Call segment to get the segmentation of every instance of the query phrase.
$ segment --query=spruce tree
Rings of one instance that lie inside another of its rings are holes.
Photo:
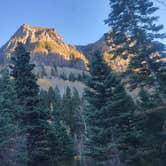
[[[60,117],[58,115],[56,119],[56,120],[51,123],[48,129],[48,131],[49,145],[50,149],[47,155],[49,156],[49,165],[47,162],[46,165],[53,166],[71,166],[73,162],[74,158],[74,154],[73,143],[71,138],[68,134],[66,128],[64,127]]]
[[[157,107],[157,105],[159,103],[154,102],[154,100],[152,96],[147,93],[144,89],[145,88],[141,88],[139,95],[140,96],[140,100],[141,100],[139,104],[140,105],[142,110],[147,111],[145,110],[152,109],[153,107]]]
[[[26,146],[27,144],[27,151],[28,165],[32,166],[35,165],[39,165],[39,162],[43,161],[41,164],[47,161],[46,154],[48,153],[47,142],[47,138],[45,135],[45,129],[48,123],[47,122],[48,118],[46,110],[42,110],[39,106],[40,101],[39,98],[39,88],[36,82],[36,79],[34,74],[33,73],[34,65],[29,63],[30,61],[30,56],[28,52],[27,53],[24,47],[20,42],[16,48],[15,55],[12,59],[13,64],[12,67],[12,75],[14,78],[15,82],[15,86],[18,102],[21,107],[22,107],[22,111],[20,114],[20,120],[22,121],[21,125],[23,126],[25,134],[27,137]]]
[[[111,52],[116,56],[121,56],[125,58],[127,56],[132,55],[131,61],[129,66],[129,70],[133,72],[134,80],[136,77],[136,81],[143,82],[147,84],[152,85],[153,84],[160,98],[161,102],[165,103],[164,97],[161,93],[162,85],[161,87],[162,81],[159,77],[160,64],[156,60],[157,55],[159,59],[164,55],[165,50],[164,45],[156,40],[165,38],[165,34],[159,32],[163,29],[163,25],[156,25],[156,21],[158,21],[158,17],[153,15],[158,9],[154,4],[152,0],[120,0],[114,1],[116,0],[110,0],[111,13],[110,13],[108,18],[106,22],[111,28],[112,32],[106,35],[108,45],[112,47]]]
[[[54,92],[55,90],[55,109],[58,111],[60,111],[61,107],[61,100],[62,100],[60,91],[58,87],[56,85]]]
[[[67,127],[69,127],[69,129],[72,136],[74,131],[74,129],[73,122],[74,124],[73,110],[72,95],[71,89],[68,87],[67,86],[66,91],[63,96],[62,101],[62,116]]]
[[[155,94],[153,94],[157,97],[152,99],[151,94],[145,93],[142,88],[140,95],[141,101],[140,105],[146,113],[142,113],[137,117],[135,122],[137,127],[142,131],[139,136],[142,140],[142,144],[137,145],[137,161],[138,165],[163,165],[163,160],[159,160],[160,156],[158,152],[162,151],[162,147],[164,147],[163,136],[161,136],[164,131],[163,131],[165,119],[163,117],[164,112],[158,111],[157,107],[162,104],[165,105],[166,101],[165,102],[164,77],[165,69],[164,64],[159,60],[165,56],[165,46],[157,40],[165,38],[165,34],[160,33],[163,27],[162,25],[156,25],[156,21],[158,21],[158,17],[154,15],[158,8],[154,6],[153,0],[111,0],[110,1],[111,12],[106,22],[111,28],[112,32],[106,35],[107,44],[112,48],[111,52],[116,56],[121,56],[125,58],[131,56],[131,58],[128,70],[129,70],[131,80],[140,84],[146,87],[151,85],[155,90]],[[153,130],[151,130],[153,123],[154,125]],[[157,106],[155,103],[159,99]],[[152,108],[156,107],[156,109]],[[155,145],[159,145],[158,147]]]
[[[73,154],[73,144],[71,138],[67,132],[66,128],[64,127],[62,122],[62,118],[59,112],[60,111],[59,108],[53,106],[55,101],[54,102],[54,98],[50,98],[52,95],[49,96],[47,92],[45,91],[41,91],[40,94],[40,108],[41,110],[45,110],[45,116],[43,116],[47,119],[47,123],[46,121],[42,121],[45,123],[41,123],[44,125],[45,131],[45,137],[47,138],[44,145],[48,150],[44,155],[41,159],[40,157],[39,164],[42,160],[42,164],[44,165],[51,166],[57,166],[61,165],[65,166],[69,166],[72,164],[74,152]],[[53,95],[55,98],[56,94],[54,93],[52,93],[53,87],[52,90],[50,90],[51,94],[55,94]],[[46,100],[46,98],[52,99],[50,100]],[[51,107],[49,106],[52,105]],[[44,158],[44,162],[43,160]]]
[[[81,100],[78,91],[75,89],[73,89],[73,93],[72,93],[70,88],[68,87],[67,86],[65,94],[63,95],[62,102],[62,116],[66,125],[67,126],[69,127],[71,136],[74,137],[75,134],[77,134],[79,135],[82,129],[82,124],[81,107]]]
[[[102,58],[101,54],[95,54],[91,63],[89,72],[91,73],[86,82],[85,97],[86,102],[85,115],[87,129],[86,133],[87,133],[86,143],[88,151],[85,153],[89,156],[94,160],[95,165],[110,165],[113,160],[117,160],[119,163],[119,155],[118,148],[121,152],[121,148],[126,145],[129,146],[131,142],[130,142],[129,138],[132,137],[130,133],[132,129],[132,118],[134,109],[134,105],[130,97],[127,96],[119,80],[111,73],[109,68]],[[122,151],[124,155],[128,151],[123,149]],[[122,127],[121,129],[118,127]]]
[[[6,165],[11,166],[14,164],[19,164],[23,163],[21,162],[24,157],[24,154],[20,152],[22,151],[21,146],[18,148],[17,146],[21,144],[23,142],[19,142],[20,140],[19,138],[21,129],[19,125],[19,114],[21,110],[20,106],[17,104],[17,100],[16,93],[14,88],[14,84],[13,80],[10,79],[9,73],[7,69],[5,69],[1,71],[0,86],[0,164],[2,165]]]
[[[76,79],[74,74],[72,73],[70,73],[69,75],[69,79],[68,77],[69,81],[70,81],[74,82]]]
[[[73,120],[74,125],[73,123],[74,133],[76,133],[77,135],[81,135],[84,129],[83,124],[82,109],[81,111],[82,104],[82,100],[77,89],[75,88],[74,87],[73,92],[72,98],[73,112],[74,122]]]
[[[140,135],[142,134],[142,129],[138,128],[137,120],[134,115],[137,108],[131,97],[127,94],[119,78],[113,73],[111,74],[110,74],[106,85],[108,89],[111,88],[111,91],[106,95],[110,95],[105,105],[105,110],[110,108],[110,120],[112,131],[112,138],[115,144],[114,146],[115,146],[119,153],[119,157],[122,164],[127,165],[132,165],[134,166],[138,161],[138,157],[137,151],[138,146],[142,143]]]

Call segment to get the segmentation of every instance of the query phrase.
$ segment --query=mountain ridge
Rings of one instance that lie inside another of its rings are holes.
[[[141,88],[141,84],[139,84],[134,80],[129,78],[129,75],[135,75],[135,73],[133,72],[128,73],[128,67],[130,63],[131,56],[129,55],[126,59],[122,56],[117,56],[115,59],[110,53],[110,48],[107,44],[104,35],[96,42],[81,46],[82,45],[71,45],[64,42],[62,37],[58,34],[54,28],[45,28],[37,26],[31,26],[24,23],[14,34],[4,46],[0,50],[0,63],[3,64],[9,61],[11,56],[14,55],[14,51],[16,46],[18,42],[22,42],[27,50],[31,55],[31,62],[36,65],[36,72],[40,77],[40,81],[43,84],[47,84],[46,87],[48,87],[48,84],[54,86],[55,82],[52,76],[53,73],[57,75],[60,79],[60,81],[71,74],[75,74],[75,77],[78,77],[78,75],[82,75],[83,71],[87,71],[87,65],[92,58],[95,52],[98,50],[102,52],[105,60],[112,69],[114,71],[120,75],[125,86],[127,91],[135,98],[139,93]],[[160,58],[157,53],[154,58],[157,61],[161,61],[161,67],[164,68],[166,63],[166,57]],[[154,91],[153,85],[149,85],[146,88],[150,93]],[[55,70],[55,65],[58,70],[58,74]],[[64,79],[64,85],[68,82]],[[79,71],[79,74],[76,72]]]
[[[27,51],[31,52],[31,57],[32,61],[36,64],[45,63],[45,65],[53,65],[54,63],[58,66],[67,66],[77,68],[85,69],[85,64],[89,62],[88,61],[86,57],[79,51],[76,48],[76,47],[65,43],[62,37],[58,34],[54,28],[45,28],[37,26],[31,26],[27,24],[23,24],[14,34],[5,45],[3,45],[0,49],[1,60],[1,64],[7,62],[11,57],[14,53],[14,51],[18,43],[19,42],[23,43]]]

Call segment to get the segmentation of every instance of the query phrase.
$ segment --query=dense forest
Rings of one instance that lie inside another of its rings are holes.
[[[22,42],[18,44],[9,62],[1,67],[0,76],[0,166],[166,166],[166,160],[166,63],[163,59],[166,58],[165,46],[160,40],[165,38],[166,34],[162,33],[163,25],[157,25],[158,17],[153,15],[158,9],[152,0],[109,0],[110,4],[110,13],[105,22],[110,28],[109,32],[105,34],[105,41],[109,49],[106,62],[103,50],[96,51],[90,59],[86,69],[83,73],[76,76],[72,73],[67,76],[64,72],[60,74],[60,78],[64,80],[68,80],[72,82],[79,81],[84,84],[84,90],[81,94],[77,88],[66,87],[63,94],[58,87],[50,87],[46,90],[38,85],[38,76],[34,71],[35,65],[30,62],[31,56]],[[111,67],[109,62],[118,57],[130,60],[126,71],[122,73],[115,72]],[[124,80],[128,80],[130,85],[139,87],[138,97],[133,96],[128,90]],[[55,64],[51,72],[52,77],[57,76],[57,67]],[[42,70],[42,75],[44,78],[47,74]],[[72,61],[73,66],[76,61]]]

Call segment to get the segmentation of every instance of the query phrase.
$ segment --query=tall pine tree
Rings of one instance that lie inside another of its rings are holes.
[[[115,56],[120,55],[124,57],[129,57],[129,54],[132,55],[131,61],[129,66],[129,70],[133,72],[134,79],[138,79],[136,81],[142,82],[146,84],[153,85],[154,86],[159,97],[162,103],[165,103],[164,96],[163,98],[162,82],[163,81],[159,76],[161,64],[156,61],[156,58],[160,59],[165,53],[165,49],[164,45],[155,39],[161,39],[165,38],[165,34],[159,32],[163,27],[163,25],[156,25],[156,21],[158,21],[158,17],[153,14],[159,9],[154,6],[153,0],[134,0],[136,1],[128,0],[110,0],[111,13],[110,13],[108,18],[106,22],[111,28],[111,33],[106,35],[107,37],[108,45],[112,47],[112,52]]]
[[[48,123],[47,122],[48,118],[46,110],[42,110],[39,106],[39,88],[36,82],[36,79],[34,74],[33,73],[34,65],[29,63],[30,61],[30,56],[28,52],[27,53],[23,45],[23,44],[19,43],[16,49],[15,54],[15,55],[12,59],[13,64],[12,67],[12,76],[14,77],[15,83],[16,92],[19,105],[22,107],[22,111],[20,114],[20,120],[22,121],[21,125],[22,125],[25,132],[26,137],[27,141],[26,140],[27,150],[27,156],[28,160],[27,162],[28,166],[39,165],[39,163],[43,164],[47,162],[47,156],[46,158],[48,151],[47,142],[46,131],[45,129]]]
[[[120,157],[121,147],[129,147],[121,152],[125,154],[132,145],[130,141],[130,137],[132,137],[130,133],[133,127],[132,120],[134,108],[134,104],[129,96],[127,96],[125,91],[119,80],[117,79],[115,75],[111,73],[109,68],[102,58],[101,54],[95,54],[91,63],[90,68],[90,75],[87,80],[86,84],[87,88],[85,90],[85,95],[86,103],[85,114],[87,129],[87,135],[86,142],[87,150],[86,154],[94,160],[94,165],[109,165],[115,163],[118,165],[120,164]]]
[[[3,165],[8,165],[10,166],[14,164],[15,165],[23,164],[22,159],[24,158],[24,154],[20,152],[23,150],[20,145],[22,141],[20,143],[20,134],[21,129],[19,125],[20,123],[19,118],[19,114],[21,110],[20,106],[17,103],[17,98],[16,93],[14,87],[14,81],[10,78],[9,73],[7,69],[5,69],[1,71],[0,85],[0,164]]]
[[[133,76],[132,80],[143,85],[142,89],[140,92],[141,104],[140,102],[141,109],[147,113],[142,113],[142,115],[138,116],[137,126],[142,132],[141,136],[142,140],[142,144],[137,147],[138,159],[137,161],[138,165],[163,165],[162,161],[159,156],[164,156],[162,155],[158,155],[164,145],[162,133],[163,133],[164,120],[163,111],[157,111],[157,108],[161,102],[164,106],[166,103],[164,95],[164,79],[165,68],[161,60],[165,55],[165,46],[156,40],[165,38],[165,34],[160,33],[164,25],[156,25],[156,21],[158,21],[158,17],[154,15],[158,8],[154,6],[153,0],[134,0],[136,1],[128,0],[110,0],[111,12],[106,22],[111,28],[112,33],[106,35],[108,43],[112,48],[112,53],[116,56],[122,56],[126,55],[128,58],[131,54],[131,60],[129,66],[130,76]],[[147,88],[147,85],[154,88],[156,93],[153,99],[151,94],[145,93],[144,88]],[[156,103],[156,99],[158,102],[158,106],[156,104],[156,109],[153,109]],[[153,125],[153,131],[151,129]]]

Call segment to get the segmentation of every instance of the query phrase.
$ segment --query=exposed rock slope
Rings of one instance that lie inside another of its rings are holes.
[[[16,32],[6,44],[0,49],[1,63],[8,61],[13,53],[18,42],[21,42],[25,44],[26,49],[30,52],[32,56],[31,59],[34,63],[38,64],[51,65],[55,64],[58,66],[64,66],[77,68],[82,69],[84,69],[87,62],[87,60],[85,56],[81,53],[73,46],[69,45],[64,42],[62,38],[55,30],[56,29],[50,28],[35,27],[25,24],[23,24]]]

